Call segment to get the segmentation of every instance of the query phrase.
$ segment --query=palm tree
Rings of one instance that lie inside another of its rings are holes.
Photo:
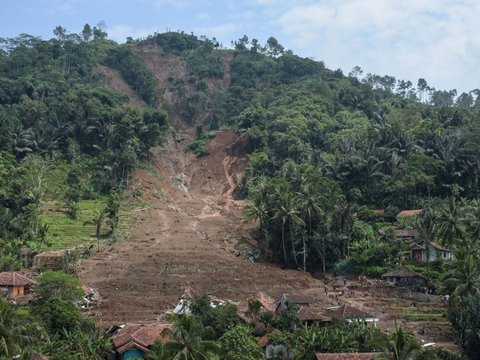
[[[202,324],[194,317],[189,315],[183,316],[173,316],[171,319],[173,323],[173,329],[165,329],[163,335],[169,336],[173,340],[166,345],[172,357],[171,360],[210,360],[218,351],[218,345],[212,341],[203,340],[202,336],[205,331]]]
[[[467,253],[467,249],[462,249],[457,252],[455,258],[451,265],[451,268],[445,276],[444,281],[446,291],[452,295],[454,299],[463,298],[469,295],[476,295],[480,293],[480,270],[474,257],[471,253]]]
[[[434,211],[430,208],[424,208],[420,214],[418,223],[417,224],[417,228],[422,239],[424,243],[426,254],[426,266],[427,264],[426,270],[427,278],[429,275],[430,250],[430,245],[433,240],[435,236],[434,225],[435,219],[435,215]]]
[[[97,250],[99,250],[100,239],[101,235],[101,231],[104,225],[111,224],[112,219],[106,218],[105,214],[106,215],[105,211],[101,211],[97,210],[92,214],[90,220],[84,222],[82,226],[89,225],[94,225],[95,227],[95,234],[97,241]]]
[[[457,204],[457,200],[452,196],[449,200],[448,207],[443,208],[436,218],[434,225],[434,230],[444,241],[447,245],[451,246],[456,239],[463,239],[465,235],[464,219]]]
[[[385,359],[392,360],[413,360],[420,359],[422,353],[422,349],[420,343],[413,336],[405,332],[400,326],[396,326],[391,335],[387,347],[388,354],[384,356]]]
[[[0,358],[12,358],[20,353],[24,347],[33,343],[35,337],[31,334],[39,334],[38,329],[31,329],[34,325],[27,322],[20,318],[10,305],[4,299],[0,299]]]
[[[248,221],[259,221],[259,225],[260,229],[263,233],[265,238],[265,246],[264,250],[266,254],[269,246],[268,241],[267,220],[269,215],[267,205],[264,198],[260,193],[256,193],[253,197],[253,201],[249,203],[245,209],[245,216]]]
[[[292,235],[292,223],[298,224],[302,224],[303,220],[298,216],[299,212],[297,208],[294,200],[293,195],[288,188],[283,186],[280,186],[275,189],[275,194],[276,206],[274,210],[274,214],[273,218],[281,220],[282,245],[283,249],[285,264],[288,264],[285,241],[285,228],[288,223],[290,231],[290,236],[294,258],[295,263],[298,267],[295,251],[294,237]]]
[[[312,236],[312,219],[316,216],[323,215],[323,210],[320,205],[321,202],[324,198],[320,195],[314,192],[312,184],[308,183],[303,188],[303,192],[298,194],[299,198],[299,206],[302,212],[306,214],[308,218],[309,228],[308,236]],[[305,236],[303,236],[303,263],[304,271],[306,271],[306,247]]]

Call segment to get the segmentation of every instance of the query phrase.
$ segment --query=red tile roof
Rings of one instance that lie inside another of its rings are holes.
[[[17,286],[36,285],[37,283],[35,281],[15,272],[4,272],[0,273],[0,286]]]
[[[123,329],[121,329],[113,339],[113,343],[118,353],[122,353],[133,347],[135,347],[143,351],[154,344],[156,340],[168,341],[168,337],[163,334],[164,330],[171,327],[171,324],[156,324],[148,325],[130,324],[126,324]]]
[[[316,355],[316,359],[319,360],[370,360],[375,359],[376,356],[381,355],[380,353],[317,353]]]

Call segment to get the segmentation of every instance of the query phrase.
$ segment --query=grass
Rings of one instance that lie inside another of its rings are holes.
[[[70,248],[95,242],[95,229],[94,225],[83,225],[85,221],[89,221],[92,215],[96,210],[101,211],[105,206],[105,198],[93,200],[83,200],[79,202],[79,209],[77,213],[77,217],[73,219],[69,217],[63,204],[58,202],[49,202],[44,204],[42,213],[40,216],[40,222],[43,224],[48,224],[49,228],[46,237],[47,242],[51,250],[57,250]],[[127,211],[120,211],[120,220],[116,232],[120,232],[125,231],[128,227],[127,221],[129,217]],[[104,231],[108,230],[105,227]]]

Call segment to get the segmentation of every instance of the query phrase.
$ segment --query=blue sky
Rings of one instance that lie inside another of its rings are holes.
[[[480,87],[480,37],[478,33],[478,20],[480,16],[480,1],[476,0],[246,0],[240,1],[190,0],[17,0],[2,2],[0,17],[0,37],[13,37],[21,33],[36,35],[47,39],[53,36],[52,29],[59,24],[71,32],[80,32],[85,22],[94,25],[100,21],[105,21],[110,38],[118,42],[124,42],[127,36],[141,37],[155,31],[178,30],[216,38],[226,46],[244,34],[257,39],[262,43],[271,35],[275,36],[282,45],[300,55],[324,61],[330,69],[341,68],[346,74],[357,64],[365,71],[382,75],[387,74],[416,83],[418,77],[424,77],[430,85],[440,89],[456,89],[466,91]]]

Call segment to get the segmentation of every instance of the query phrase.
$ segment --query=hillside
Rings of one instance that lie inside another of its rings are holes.
[[[233,132],[227,131],[218,134],[208,145],[210,155],[197,159],[184,151],[189,139],[187,134],[177,133],[170,139],[166,147],[152,150],[152,161],[156,176],[145,170],[138,170],[132,175],[131,184],[142,191],[142,198],[152,206],[137,215],[137,222],[127,241],[107,246],[90,258],[81,262],[79,275],[83,282],[99,289],[104,301],[94,312],[100,323],[105,325],[114,323],[152,321],[165,311],[172,309],[186,290],[194,294],[208,293],[218,298],[241,301],[263,290],[275,297],[283,292],[308,289],[317,296],[321,303],[328,303],[321,295],[324,285],[307,274],[290,270],[282,270],[277,266],[266,263],[249,263],[244,256],[256,246],[249,233],[254,229],[243,220],[244,201],[232,199],[232,190],[238,183],[245,169],[246,160],[240,139]],[[164,196],[155,197],[160,190]]]
[[[33,255],[44,250],[80,246],[85,250],[77,268],[81,282],[97,289],[104,300],[90,311],[98,323],[105,326],[121,322],[152,322],[174,306],[184,292],[240,301],[260,291],[275,296],[285,292],[303,291],[313,296],[318,311],[332,304],[350,303],[379,317],[382,329],[392,330],[397,321],[423,339],[452,345],[452,324],[455,330],[476,334],[461,312],[474,311],[480,292],[479,200],[480,190],[480,90],[462,94],[430,88],[423,78],[415,84],[387,75],[364,74],[358,66],[348,74],[326,68],[323,62],[297,56],[270,37],[264,46],[245,36],[233,43],[232,49],[222,49],[214,40],[178,32],[158,33],[120,45],[107,39],[107,34],[100,30],[80,36],[56,29],[55,39],[45,40],[27,35],[2,40],[0,55],[0,176],[0,269],[17,270],[24,265],[22,254],[27,246]],[[410,297],[433,300],[420,306],[378,281],[381,275],[400,266],[415,272],[421,286],[409,284],[404,290]],[[325,284],[339,276],[348,278],[352,291],[326,294]],[[435,255],[433,248],[449,254],[448,261]]]

